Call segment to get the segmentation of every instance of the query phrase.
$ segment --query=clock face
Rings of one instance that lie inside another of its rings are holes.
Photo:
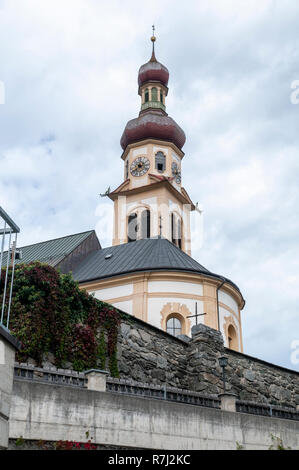
[[[181,171],[180,173],[179,168],[176,162],[173,162],[172,165],[172,174],[175,179],[176,183],[179,184],[181,183]]]
[[[138,157],[132,162],[130,167],[130,171],[133,176],[141,176],[145,174],[149,169],[150,168],[150,164],[149,160],[145,157]]]

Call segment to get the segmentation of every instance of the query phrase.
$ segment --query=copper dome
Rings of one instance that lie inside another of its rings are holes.
[[[142,113],[138,118],[130,120],[127,124],[121,138],[120,143],[124,151],[128,144],[150,138],[161,140],[169,141],[175,144],[180,150],[183,146],[186,139],[184,132],[173,119],[164,113],[157,110],[153,110]]]
[[[140,87],[145,83],[151,81],[157,81],[161,83],[167,87],[169,78],[169,72],[167,68],[156,60],[154,53],[151,58],[150,61],[140,67],[138,75],[138,86]]]

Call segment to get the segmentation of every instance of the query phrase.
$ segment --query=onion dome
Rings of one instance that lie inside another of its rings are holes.
[[[152,44],[153,42],[153,47],[151,59],[140,67],[138,75],[138,86],[141,87],[144,83],[152,81],[157,81],[161,83],[167,88],[169,77],[169,71],[164,65],[157,61],[156,56],[155,58],[154,43],[157,38],[153,35],[151,38]]]
[[[130,120],[127,124],[121,138],[120,143],[124,151],[128,144],[150,138],[169,141],[175,144],[180,149],[182,148],[186,140],[185,133],[173,119],[161,111],[155,110],[149,111],[142,113],[138,118]]]
[[[152,55],[150,61],[140,67],[138,76],[139,94],[141,97],[141,110],[138,118],[133,119],[128,122],[125,128],[120,141],[123,151],[130,144],[147,139],[154,139],[167,141],[173,143],[181,150],[186,140],[184,132],[172,118],[168,116],[165,110],[165,100],[168,90],[167,86],[169,77],[169,73],[166,67],[157,61],[155,56],[154,43],[156,39],[154,35],[150,38],[153,44]],[[146,86],[147,82],[157,82],[152,85]]]
[[[154,52],[150,60],[150,61],[140,67],[138,75],[138,86],[141,87],[144,83],[152,81],[157,81],[161,83],[167,88],[169,77],[169,72],[167,68],[155,59]]]

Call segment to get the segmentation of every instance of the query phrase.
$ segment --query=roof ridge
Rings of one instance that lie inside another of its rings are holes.
[[[31,246],[38,245],[45,243],[47,243],[51,241],[55,241],[61,239],[65,239],[73,236],[80,235],[81,235],[85,233],[91,233],[96,231],[93,229],[91,230],[85,231],[77,233],[64,236],[51,239],[43,241],[30,244],[26,245],[24,245],[17,248],[19,249],[26,248]]]

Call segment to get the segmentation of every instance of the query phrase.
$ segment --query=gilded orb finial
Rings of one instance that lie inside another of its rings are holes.
[[[151,41],[154,42],[156,41],[155,32],[155,27],[156,26],[152,25],[153,34],[151,38]]]
[[[155,53],[154,42],[155,44],[156,38],[154,32],[155,34],[155,27],[156,26],[152,25],[153,35],[151,36],[151,40],[153,45],[152,52],[152,56],[150,60],[152,62],[156,62]]]

